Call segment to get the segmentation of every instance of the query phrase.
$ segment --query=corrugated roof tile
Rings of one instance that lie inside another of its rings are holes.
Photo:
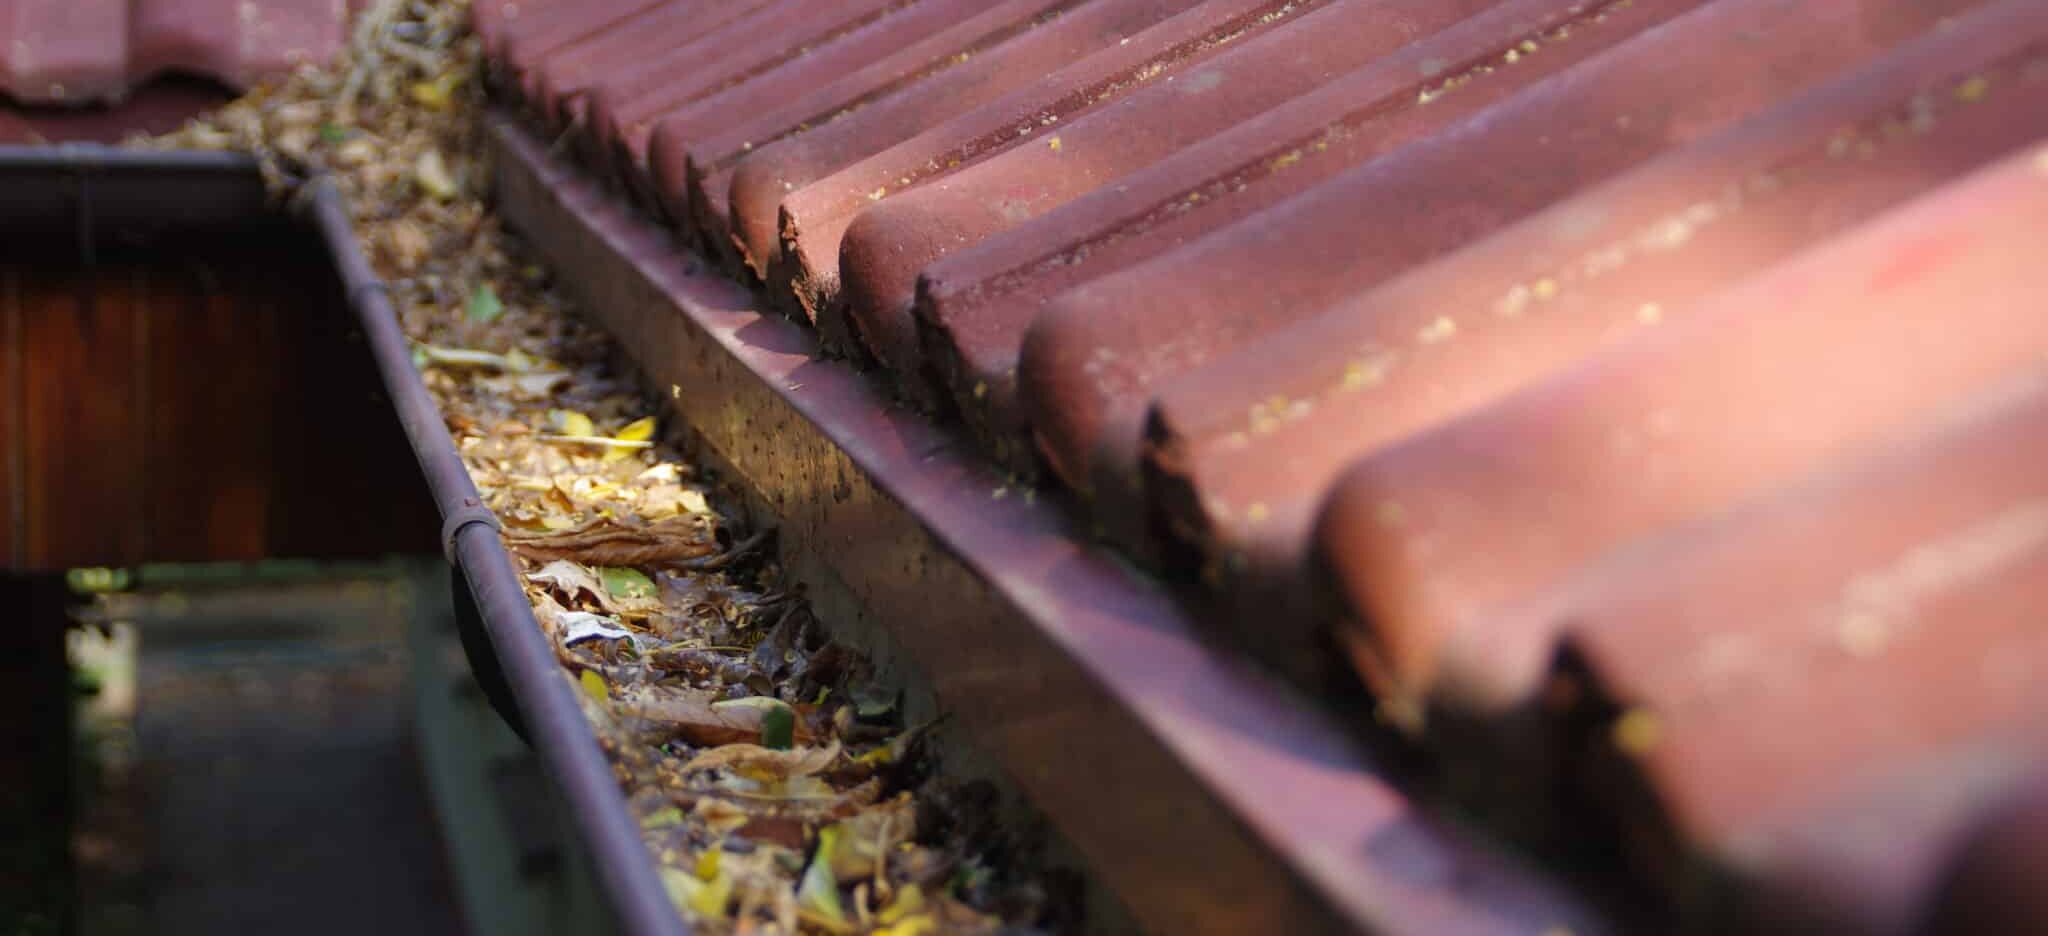
[[[1386,698],[1483,708],[1502,695],[1491,643],[1512,639],[1579,571],[1664,528],[1696,520],[1809,474],[1907,440],[1918,427],[1990,385],[2039,373],[2048,344],[2048,323],[2029,298],[2040,273],[2031,248],[2048,229],[2048,186],[2033,148],[1805,252],[1553,379],[1357,463],[1338,481],[1320,520],[1318,541],[1359,636],[1361,658]]]
[[[1203,368],[1176,377],[1159,391],[1147,430],[1148,494],[1165,531],[1249,604],[1273,604],[1308,590],[1300,572],[1319,496],[1346,462],[1515,391],[1605,348],[1634,329],[1683,314],[1702,295],[2038,138],[2026,116],[2048,112],[2048,83],[2018,80],[2048,37],[2048,23],[2024,3],[2003,3],[1900,48],[1878,62],[1783,103],[1693,147],[1672,153]],[[1972,77],[1989,79],[1992,89],[1980,100],[1963,102],[1952,92]]]
[[[1062,16],[1079,4],[1072,0],[1010,0],[992,4],[979,0],[947,0],[915,8],[939,14],[943,27],[903,36],[900,47],[872,64],[831,80],[820,81],[784,70],[750,83],[782,95],[780,102],[738,113],[713,100],[658,119],[647,158],[658,196],[669,218],[688,218],[706,247],[758,279],[767,273],[738,234],[731,195],[735,166],[757,149],[852,116],[870,104],[994,52],[1023,46],[1007,43]]]
[[[1510,0],[1445,6],[1392,0],[870,0],[862,3],[479,0],[477,17],[501,92],[671,227],[815,322],[828,347],[872,358],[912,398],[952,403],[994,457],[1028,475],[1041,463],[1082,495],[1088,520],[1143,556],[1163,533],[1167,574],[1209,589],[1240,638],[1303,677],[1341,641],[1391,717],[1459,764],[1521,759],[1532,779],[1491,795],[1583,798],[1611,837],[1635,829],[1630,866],[1705,919],[1902,931],[1928,909],[1978,906],[1965,883],[1986,878],[1949,858],[1981,802],[2021,783],[2041,754],[2020,728],[2048,709],[2036,686],[1984,679],[1987,653],[2012,666],[2048,666],[2048,647],[2006,611],[2040,604],[2039,542],[1931,593],[1875,655],[1867,632],[1812,625],[1891,561],[1919,576],[1955,563],[1907,561],[2036,498],[2048,321],[2031,310],[2030,246],[2048,235],[2048,13],[2027,0],[1613,0]],[[1723,658],[1736,637],[1771,649],[1748,671]],[[1696,901],[1679,868],[1730,885]],[[1630,746],[1587,745],[1586,723]]]
[[[1662,152],[1699,140],[1784,96],[1869,59],[1969,4],[1874,0],[1818,5],[1790,0],[1721,0],[1649,28],[1632,40],[1539,83],[1490,108],[1238,223],[1132,268],[1083,284],[1052,300],[1027,334],[1019,370],[1030,426],[1051,468],[1070,485],[1089,494],[1094,514],[1118,541],[1140,548],[1149,540],[1139,455],[1146,404],[1160,382],[1280,330],[1319,310]]]
[[[1210,0],[1035,81],[999,99],[918,134],[795,191],[782,201],[780,226],[789,287],[814,317],[824,340],[848,353],[858,350],[845,310],[840,263],[843,236],[856,216],[891,195],[950,176],[953,172],[1030,141],[1043,142],[1056,135],[1057,125],[1175,75],[1220,52],[1224,47],[1310,11],[1316,4],[1302,0]],[[780,288],[783,281],[776,277],[770,288]]]
[[[912,398],[932,400],[911,308],[919,273],[939,258],[971,248],[993,234],[1019,226],[1097,188],[1116,184],[1134,171],[1327,83],[1342,74],[1485,7],[1490,0],[1337,0],[1252,36],[1236,39],[1209,60],[1137,90],[1118,101],[1047,125],[1031,145],[1018,145],[929,184],[882,201],[853,220],[841,243],[842,298],[866,349],[897,377]]]
[[[1034,474],[1036,454],[1016,392],[1018,359],[1025,331],[1049,299],[1075,285],[1136,265],[1298,194],[1348,168],[1367,162],[1627,39],[1645,27],[1690,8],[1693,3],[1611,3],[1589,7],[1577,0],[1521,0],[1498,5],[1216,135],[978,245],[942,258],[925,269],[916,308],[934,369],[947,381],[962,413],[1002,461],[1021,473]],[[1457,94],[1416,103],[1434,88],[1462,75]],[[1546,44],[1540,58],[1522,49],[1563,30],[1572,41]]]
[[[923,80],[862,104],[849,119],[840,119],[753,150],[733,168],[730,192],[732,223],[749,267],[762,271],[769,284],[768,301],[784,308],[803,308],[791,286],[793,273],[783,255],[780,208],[786,198],[845,168],[1033,82],[1062,65],[1116,44],[1196,4],[1196,0],[1092,0],[952,66],[932,72]]]

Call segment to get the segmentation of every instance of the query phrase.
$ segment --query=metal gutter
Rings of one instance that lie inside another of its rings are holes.
[[[673,909],[606,759],[535,619],[508,554],[417,372],[382,285],[358,247],[340,196],[326,179],[304,185],[289,203],[294,219],[267,195],[253,158],[231,153],[132,150],[94,145],[55,147],[0,146],[0,235],[76,233],[81,256],[89,261],[95,245],[112,240],[296,221],[309,225],[324,243],[444,522],[442,543],[476,610],[488,648],[464,641],[481,682],[499,678],[500,702],[508,692],[516,722],[538,753],[568,811],[568,818],[621,932],[643,936],[670,936],[691,932]]]
[[[649,936],[690,932],[676,913],[619,790],[618,783],[541,630],[496,528],[453,444],[440,413],[420,379],[382,284],[360,251],[339,194],[325,179],[310,183],[299,199],[305,214],[326,242],[397,413],[444,519],[442,541],[450,561],[465,580],[498,667],[516,705],[520,731],[539,752],[587,852],[596,881],[617,916],[621,932]],[[473,665],[484,662],[466,639]],[[479,672],[488,693],[492,684]]]

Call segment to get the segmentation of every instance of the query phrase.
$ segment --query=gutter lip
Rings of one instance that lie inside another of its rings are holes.
[[[358,245],[341,197],[329,179],[317,178],[301,189],[300,205],[326,243],[397,414],[444,519],[443,542],[450,561],[466,579],[498,665],[509,684],[526,737],[539,753],[569,809],[571,821],[588,854],[597,886],[605,893],[623,931],[634,934],[685,934],[691,932],[675,911],[607,760],[535,617],[501,537],[416,369],[381,280],[376,277]]]
[[[455,571],[467,582],[496,661],[472,659],[473,669],[503,669],[527,737],[567,806],[568,822],[621,932],[642,936],[685,936],[693,931],[674,910],[606,758],[534,616],[509,555],[416,369],[384,289],[356,242],[343,199],[329,178],[317,177],[304,182],[283,207],[319,237],[340,280],[390,400],[444,521],[443,543]],[[263,193],[257,160],[243,153],[183,150],[136,150],[97,143],[48,146],[0,145],[0,208],[0,234],[39,231],[56,219],[47,212],[15,211],[13,188],[34,180],[51,188],[24,196],[38,207],[62,206],[78,233],[81,256],[90,259],[94,236],[116,233],[122,221],[175,229],[196,224],[248,224],[276,219],[280,206],[272,197],[222,199],[220,187],[189,185],[196,178]]]

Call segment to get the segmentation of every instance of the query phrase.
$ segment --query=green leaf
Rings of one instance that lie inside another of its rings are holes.
[[[795,715],[794,710],[785,705],[766,709],[762,712],[761,729],[761,746],[770,749],[784,750],[792,747],[794,735]]]
[[[642,818],[641,824],[644,829],[655,829],[683,824],[684,817],[679,808],[671,806],[656,810]]]
[[[467,304],[467,315],[470,320],[488,323],[496,320],[503,314],[504,308],[499,298],[489,283],[479,283],[470,295]]]
[[[598,570],[605,589],[614,599],[642,599],[654,597],[657,592],[655,584],[644,574],[635,569],[619,567],[603,567]]]
[[[329,143],[338,143],[344,141],[348,134],[346,129],[333,123],[323,123],[320,128],[319,132],[322,139]]]
[[[837,881],[831,869],[831,858],[840,831],[834,826],[819,831],[819,843],[809,867],[805,872],[798,887],[797,896],[799,907],[835,924],[844,925],[848,922],[840,898]]]

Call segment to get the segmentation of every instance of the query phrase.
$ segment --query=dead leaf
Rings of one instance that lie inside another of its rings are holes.
[[[431,197],[444,202],[454,199],[460,192],[458,185],[450,173],[445,161],[438,149],[426,149],[416,160],[413,173],[414,179],[422,191]]]
[[[759,710],[744,708],[715,709],[716,695],[710,692],[667,690],[642,690],[619,700],[618,711],[622,716],[639,718],[672,732],[683,741],[697,747],[715,747],[739,743],[751,744],[759,739],[763,717]],[[795,724],[795,742],[807,746],[817,740],[800,717]]]
[[[716,546],[705,526],[692,518],[679,518],[641,527],[626,527],[610,520],[587,529],[558,533],[539,534],[507,530],[504,535],[509,548],[523,556],[540,561],[569,558],[591,565],[632,566],[659,565],[704,557],[716,552]]]
[[[728,744],[702,752],[682,766],[685,771],[731,768],[753,776],[786,779],[809,776],[829,769],[840,757],[841,747],[834,739],[822,747],[777,750],[746,743]]]
[[[652,417],[643,417],[632,422],[621,428],[612,438],[613,443],[647,443],[646,447],[651,447],[651,440],[656,427],[656,420]],[[616,444],[607,448],[603,460],[614,461],[627,457],[634,448],[624,444]]]
[[[571,601],[586,595],[594,599],[601,608],[616,613],[618,609],[612,601],[610,592],[589,569],[569,560],[555,560],[537,571],[527,575],[528,580],[548,585]]]
[[[558,435],[577,437],[586,437],[595,435],[596,431],[593,421],[585,414],[576,410],[562,409],[553,409],[548,412],[548,424],[550,429]]]

